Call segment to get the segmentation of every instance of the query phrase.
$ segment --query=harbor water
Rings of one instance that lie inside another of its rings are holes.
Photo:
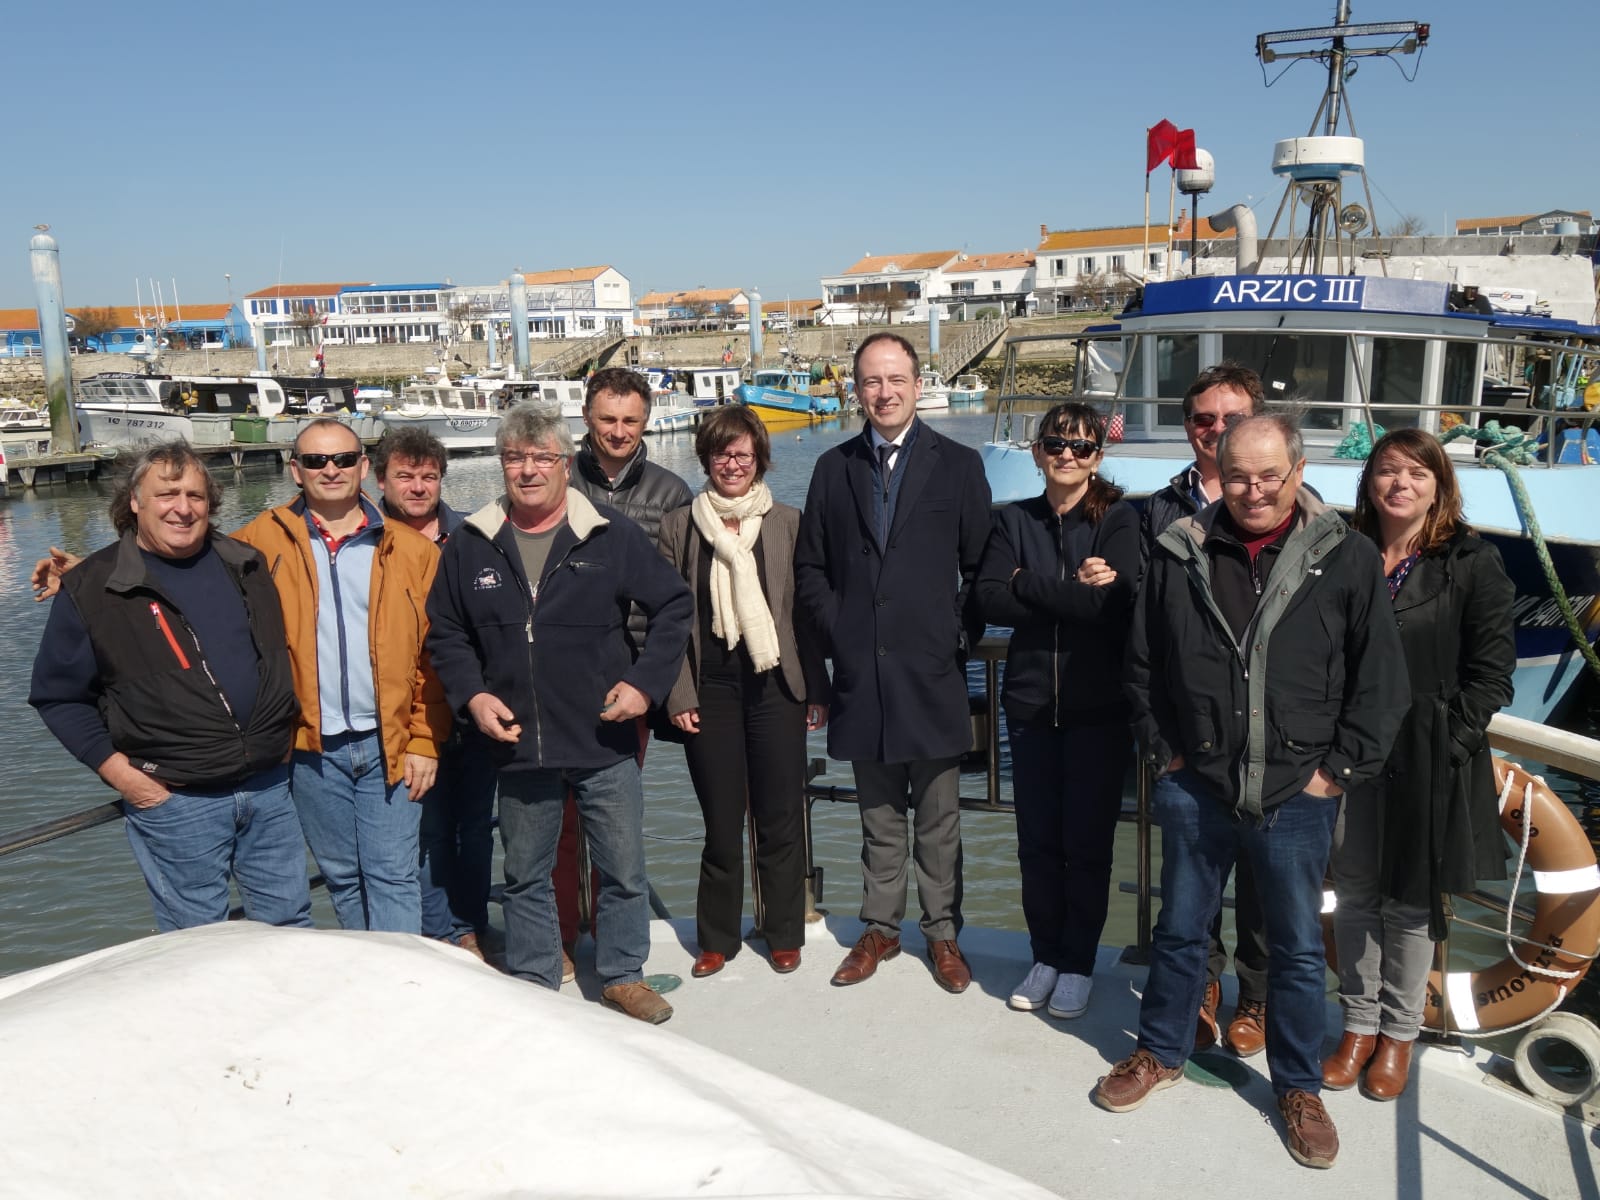
[[[9,631],[0,681],[0,835],[115,799],[93,774],[66,753],[26,704],[29,676],[49,606],[33,602],[27,579],[31,566],[52,544],[80,553],[105,545],[113,537],[106,510],[112,485],[105,481],[27,493],[17,489],[0,506],[0,620]],[[0,976],[35,967],[154,932],[150,904],[119,823],[112,823],[0,859]],[[651,883],[673,916],[692,915],[703,825],[679,746],[652,743],[644,766],[647,851]],[[989,926],[1022,929],[1012,819],[1006,814],[972,813],[963,816],[967,920]],[[860,903],[860,824],[853,805],[820,801],[813,810],[814,854],[824,873],[823,909],[854,915]],[[774,468],[767,478],[778,500],[801,507],[814,461],[824,450],[861,430],[861,418],[851,416],[799,431],[774,432]],[[287,501],[295,491],[287,472],[253,470],[247,474],[219,473],[224,493],[218,528],[234,529],[267,507]],[[501,492],[499,464],[491,455],[451,459],[443,491],[448,503],[469,511]],[[703,481],[689,432],[647,438],[649,454],[698,488]],[[923,414],[941,432],[976,448],[992,434],[993,415],[975,408]],[[1131,941],[1134,925],[1131,897],[1118,895],[1107,941]],[[1132,829],[1122,828],[1118,878],[1133,880]],[[830,761],[818,782],[851,786],[849,765]],[[336,926],[325,896],[314,897],[314,918],[325,927]],[[982,774],[964,776],[963,794],[979,798],[985,793]],[[809,756],[826,757],[825,732],[812,736]],[[914,893],[907,911],[916,919]]]

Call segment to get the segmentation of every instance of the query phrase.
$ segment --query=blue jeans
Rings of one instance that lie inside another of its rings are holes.
[[[437,782],[423,800],[419,835],[420,845],[421,931],[425,936],[454,942],[466,933],[481,933],[487,925],[493,851],[493,824],[496,772],[481,735],[458,728],[441,752]]]
[[[151,896],[158,929],[164,932],[228,920],[230,877],[237,882],[247,918],[269,924],[311,926],[304,839],[289,793],[287,767],[278,765],[228,789],[178,790],[158,806],[142,809],[123,802],[127,835]]]
[[[573,791],[594,866],[601,880],[595,932],[596,969],[604,987],[638,981],[649,950],[649,906],[642,826],[642,791],[640,769],[635,759],[629,758],[599,769],[549,769],[502,772],[499,777],[500,830],[505,852],[503,910],[506,928],[506,968],[510,974],[557,990],[562,974],[560,933],[551,875],[555,861],[567,788]]]
[[[383,746],[378,731],[323,736],[321,754],[294,751],[290,784],[306,840],[322,873],[341,928],[420,933],[421,913],[418,874],[420,804],[411,803],[405,783],[387,784]]]
[[[1183,1064],[1194,1046],[1196,1019],[1205,985],[1210,926],[1219,906],[1223,884],[1236,856],[1248,856],[1264,909],[1268,949],[1266,1055],[1274,1091],[1280,1096],[1294,1089],[1319,1094],[1325,1018],[1326,968],[1320,921],[1323,885],[1340,800],[1302,793],[1269,809],[1261,819],[1240,818],[1191,771],[1184,769],[1162,777],[1153,788],[1152,813],[1162,832],[1162,908],[1154,930],[1152,959],[1140,1013],[1138,1044],[1167,1067]]]

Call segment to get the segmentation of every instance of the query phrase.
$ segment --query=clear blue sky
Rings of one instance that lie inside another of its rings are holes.
[[[326,0],[316,4],[134,6],[86,0],[28,7],[23,37],[14,19],[6,77],[12,112],[0,204],[0,307],[33,304],[27,249],[34,223],[48,222],[61,243],[68,306],[132,303],[134,279],[176,280],[183,301],[217,302],[279,281],[491,282],[514,270],[611,263],[643,290],[758,285],[766,299],[820,295],[818,280],[866,254],[961,248],[973,253],[1034,248],[1041,223],[1058,228],[1138,222],[1142,205],[1144,129],[1164,117],[1192,128],[1217,161],[1217,185],[1201,213],[1248,199],[1267,226],[1281,190],[1268,170],[1274,140],[1307,133],[1324,77],[1313,63],[1298,65],[1269,89],[1252,51],[1257,32],[1331,23],[1334,0],[1233,0],[1225,5],[1139,0],[1132,4],[891,2],[583,4]],[[1434,33],[1410,84],[1386,60],[1365,61],[1351,87],[1381,220],[1413,212],[1435,233],[1458,217],[1600,206],[1600,152],[1592,142],[1593,89],[1582,6],[1456,0],[1355,0],[1353,20],[1428,19]],[[1164,220],[1166,168],[1159,169],[1154,210]]]

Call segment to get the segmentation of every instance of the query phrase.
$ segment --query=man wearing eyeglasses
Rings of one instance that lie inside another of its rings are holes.
[[[497,439],[506,493],[474,513],[444,547],[439,577],[428,599],[429,647],[452,710],[484,733],[497,766],[505,878],[506,968],[511,974],[554,990],[563,981],[562,946],[551,880],[567,790],[573,791],[601,880],[595,963],[605,1004],[639,1020],[660,1024],[673,1009],[642,981],[650,941],[637,718],[664,699],[677,678],[693,611],[688,588],[638,525],[568,487],[573,440],[561,415],[536,405],[519,405],[504,414]],[[645,635],[636,659],[629,644],[626,621],[635,605],[646,617]]]
[[[898,955],[907,895],[907,859],[914,860],[924,936],[935,981],[952,994],[965,991],[972,975],[956,941],[962,924],[959,758],[973,742],[965,674],[967,654],[984,630],[972,589],[991,525],[989,489],[977,453],[942,436],[915,416],[922,383],[916,350],[899,334],[879,333],[866,338],[855,352],[854,377],[869,428],[821,455],[813,472],[795,550],[796,605],[829,649],[833,660],[828,752],[853,764],[863,833],[863,933],[831,979],[839,987],[872,977],[881,962]],[[908,812],[914,827],[914,843],[908,836]]]
[[[1139,1108],[1152,1092],[1178,1083],[1194,1043],[1194,1016],[1206,986],[1206,945],[1227,870],[1236,859],[1249,859],[1265,911],[1268,952],[1266,1058],[1290,1154],[1304,1166],[1329,1168],[1338,1153],[1337,1132],[1320,1099],[1326,975],[1320,924],[1323,882],[1341,793],[1379,773],[1409,704],[1409,685],[1377,549],[1301,486],[1305,464],[1301,435],[1287,417],[1261,414],[1229,427],[1218,448],[1223,500],[1174,523],[1157,539],[1136,609],[1129,647],[1126,685],[1141,751],[1149,767],[1160,772],[1151,807],[1163,830],[1162,905],[1141,1009],[1136,1050],[1099,1081],[1094,1102],[1115,1113]]]
[[[265,555],[281,600],[300,711],[289,783],[306,838],[324,878],[341,928],[419,933],[422,924],[418,874],[420,802],[434,784],[440,748],[450,733],[450,716],[422,646],[427,624],[423,604],[437,568],[438,550],[428,539],[384,515],[360,490],[369,466],[359,438],[349,427],[330,418],[313,421],[296,437],[289,472],[301,489],[300,498],[261,514],[234,535]]]
[[[1222,497],[1222,484],[1216,449],[1226,428],[1263,410],[1266,395],[1258,373],[1238,363],[1226,360],[1199,373],[1183,397],[1184,429],[1195,459],[1146,502],[1141,515],[1142,544],[1147,561],[1155,541],[1173,522],[1196,513]],[[1197,1016],[1195,1051],[1207,1050],[1222,1036],[1239,1057],[1252,1057],[1265,1046],[1267,950],[1263,919],[1248,861],[1241,857],[1234,871],[1235,972],[1238,982],[1237,1004],[1224,1036],[1217,1017],[1221,996],[1221,976],[1227,964],[1220,907],[1212,929],[1207,968],[1207,984]]]

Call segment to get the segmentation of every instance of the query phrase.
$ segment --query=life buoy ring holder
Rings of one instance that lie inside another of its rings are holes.
[[[1507,953],[1503,959],[1479,971],[1430,972],[1423,1016],[1424,1029],[1476,1038],[1532,1026],[1557,1009],[1586,974],[1600,949],[1600,871],[1594,850],[1577,819],[1542,779],[1516,764],[1497,756],[1491,760],[1500,794],[1499,808],[1502,829],[1519,847],[1509,895],[1514,899],[1525,871],[1532,869],[1537,895],[1534,919],[1525,935],[1514,934],[1513,904],[1508,904],[1504,935]]]
[[[1491,759],[1499,795],[1500,827],[1519,847],[1503,933],[1507,954],[1495,964],[1472,971],[1431,971],[1427,982],[1422,1024],[1425,1031],[1477,1039],[1535,1026],[1563,1003],[1600,954],[1600,866],[1582,826],[1542,778],[1497,755]],[[1534,918],[1525,935],[1514,933],[1514,900],[1524,874],[1532,869],[1537,895]],[[1336,901],[1331,888],[1324,900],[1324,919],[1330,922]],[[1336,964],[1328,935],[1328,964]]]

